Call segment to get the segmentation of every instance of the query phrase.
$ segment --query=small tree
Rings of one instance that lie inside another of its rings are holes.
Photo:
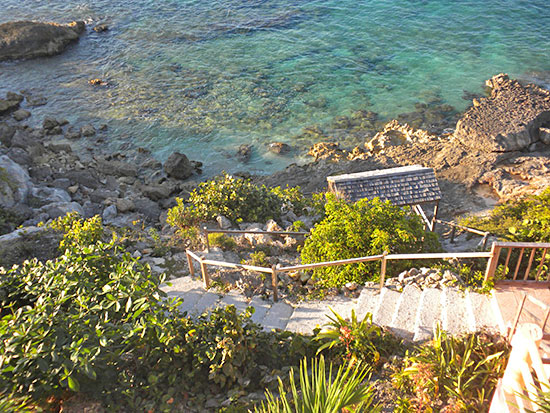
[[[402,208],[376,198],[372,200],[366,199],[351,203],[333,197],[327,197],[326,217],[313,229],[302,250],[301,257],[304,264],[317,262],[339,260],[381,254],[386,251],[392,253],[415,253],[440,250],[436,234],[424,230],[422,220],[408,208]],[[340,286],[350,281],[361,283],[378,277],[379,263],[372,262],[320,268],[314,269],[314,277],[326,286]],[[393,267],[396,270],[410,264],[400,262]]]

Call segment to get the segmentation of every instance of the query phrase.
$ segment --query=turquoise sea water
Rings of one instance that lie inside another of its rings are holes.
[[[48,97],[48,105],[33,109],[33,121],[39,124],[45,114],[64,117],[77,124],[89,122],[109,124],[109,145],[116,149],[126,142],[150,148],[161,161],[175,149],[204,162],[206,175],[225,169],[268,173],[296,160],[292,157],[279,157],[269,153],[265,144],[275,141],[292,142],[305,126],[330,124],[335,117],[348,115],[358,110],[370,110],[385,120],[413,110],[415,103],[437,99],[462,111],[470,102],[462,98],[464,91],[481,93],[484,80],[502,71],[519,78],[550,80],[550,11],[546,0],[490,0],[482,1],[438,0],[318,0],[312,1],[274,0],[230,0],[216,1],[180,0],[103,0],[88,1],[54,0],[2,0],[0,22],[21,19],[67,22],[78,18],[89,22],[88,33],[62,55],[46,59],[0,64],[0,93],[28,89]],[[242,142],[255,145],[252,159],[246,166],[229,157]],[[87,82],[94,77],[108,80],[110,87],[92,87]],[[111,30],[98,34],[89,29],[99,22],[107,22]]]

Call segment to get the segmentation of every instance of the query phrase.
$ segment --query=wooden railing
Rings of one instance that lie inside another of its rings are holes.
[[[247,234],[270,235],[275,235],[282,236],[286,235],[297,236],[305,236],[309,235],[309,232],[291,231],[271,231],[249,230],[231,230],[213,229],[209,229],[206,225],[203,229],[203,233],[205,238],[206,252],[208,253],[210,250],[210,244],[208,236],[211,233],[218,233],[234,235],[241,234]]]
[[[486,271],[485,282],[494,278],[498,267],[502,260],[501,258],[502,252],[506,251],[502,272],[507,281],[517,284],[528,284],[541,281],[550,282],[550,272],[546,273],[545,264],[548,249],[550,249],[550,243],[523,243],[501,242],[496,242],[492,244],[491,255]],[[517,257],[513,254],[513,250],[518,251]],[[531,270],[536,270],[532,275]],[[527,256],[527,260],[523,259]]]
[[[488,239],[491,233],[487,231],[483,231],[473,228],[457,224],[453,222],[441,220],[439,219],[435,219],[435,222],[451,227],[451,243],[454,243],[455,236],[457,230],[468,232],[477,235],[482,236],[482,248],[485,249],[487,245]]]
[[[393,260],[407,260],[440,259],[465,258],[490,258],[491,253],[487,252],[468,252],[446,253],[403,254],[386,254],[333,261],[290,266],[286,267],[272,266],[271,268],[232,263],[208,259],[198,255],[189,250],[186,250],[187,259],[191,276],[195,276],[195,269],[193,264],[193,260],[197,261],[200,266],[203,281],[205,288],[210,288],[210,278],[207,267],[208,265],[247,270],[271,274],[271,285],[273,293],[273,298],[275,302],[278,300],[278,274],[286,272],[308,270],[323,267],[346,265],[365,262],[381,261],[380,282],[380,290],[384,287],[387,266],[387,262]]]

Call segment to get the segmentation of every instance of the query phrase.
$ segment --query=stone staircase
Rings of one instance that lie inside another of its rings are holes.
[[[503,332],[504,326],[495,294],[485,295],[469,292],[463,292],[455,288],[428,288],[421,290],[413,285],[406,286],[402,292],[386,288],[381,289],[363,288],[358,298],[337,297],[320,301],[307,301],[294,305],[281,301],[274,303],[254,296],[251,300],[234,291],[223,294],[211,290],[205,291],[200,280],[187,276],[170,281],[171,285],[161,287],[171,297],[183,297],[183,303],[180,307],[181,311],[193,316],[218,306],[234,305],[241,312],[248,306],[256,308],[251,320],[263,326],[264,330],[279,329],[307,334],[311,334],[314,328],[323,326],[328,320],[327,315],[331,315],[330,308],[345,318],[350,316],[353,309],[361,320],[367,312],[371,313],[376,324],[390,328],[394,333],[407,340],[422,341],[431,338],[435,323],[439,322],[444,330],[454,334],[486,328]]]

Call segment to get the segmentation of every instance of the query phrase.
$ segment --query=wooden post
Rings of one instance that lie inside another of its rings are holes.
[[[205,239],[206,248],[206,252],[209,253],[210,251],[210,247],[208,235],[209,234],[208,229],[205,225],[203,228]]]
[[[195,274],[195,271],[191,255],[186,250],[186,255],[189,268],[189,271],[192,278]]]
[[[278,301],[278,280],[277,269],[275,265],[273,265],[272,268],[272,281],[273,297],[273,301],[276,302]]]
[[[382,258],[381,263],[380,285],[380,287],[379,291],[381,292],[383,287],[384,287],[385,278],[387,265],[387,261],[386,256],[388,253],[389,252],[385,251]]]
[[[436,225],[438,209],[439,205],[439,201],[437,201],[434,207],[433,211],[433,215],[431,223],[431,228],[432,232],[435,231],[435,225]]]
[[[483,238],[482,243],[482,249],[485,250],[487,244],[488,238],[490,234],[489,232],[486,232]]]
[[[202,276],[205,288],[208,289],[210,285],[210,280],[207,268],[207,266],[204,262],[202,258],[201,259],[200,263]]]
[[[493,243],[491,249],[491,256],[488,261],[484,280],[484,284],[486,284],[490,278],[493,278],[497,267],[500,253],[500,247],[497,246],[496,243]]]
[[[454,243],[455,238],[456,228],[457,227],[453,226],[451,232],[451,238],[450,242],[453,243]]]

